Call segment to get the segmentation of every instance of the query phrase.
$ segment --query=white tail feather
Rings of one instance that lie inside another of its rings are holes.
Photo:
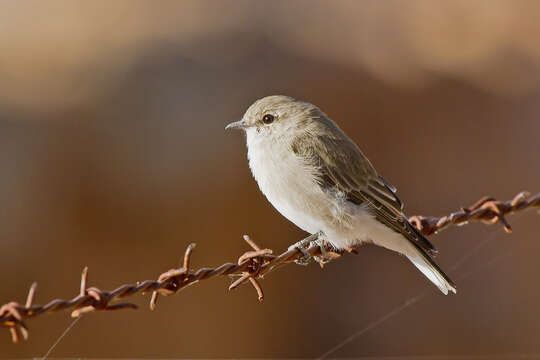
[[[456,288],[449,282],[445,278],[435,266],[428,261],[425,257],[426,255],[420,253],[417,249],[413,249],[416,250],[414,254],[406,254],[407,257],[416,267],[419,270],[432,282],[441,290],[441,292],[447,295],[449,291],[456,293]]]
[[[399,253],[405,255],[416,267],[420,271],[446,295],[450,291],[456,294],[456,287],[438,266],[422,248],[407,238],[402,234],[397,232],[370,216],[360,217],[358,227],[362,227],[368,235],[367,238],[372,239],[373,243],[377,245]],[[330,234],[329,239],[334,238]]]

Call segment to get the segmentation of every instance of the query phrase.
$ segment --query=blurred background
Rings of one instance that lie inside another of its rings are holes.
[[[264,1],[0,1],[0,280],[0,302],[23,301],[30,283],[38,281],[37,303],[77,295],[81,269],[90,266],[90,284],[109,290],[123,283],[156,278],[161,272],[177,266],[187,244],[197,242],[192,267],[213,266],[236,259],[247,247],[241,236],[249,233],[259,244],[280,251],[306,235],[276,212],[260,193],[249,171],[243,135],[224,131],[225,124],[239,119],[252,101],[269,94],[285,94],[317,104],[357,142],[379,171],[398,188],[407,214],[444,215],[489,194],[505,201],[521,190],[540,191],[539,145],[540,121],[540,3],[532,1]],[[445,297],[403,258],[383,249],[367,246],[358,254],[325,266],[289,267],[271,274],[262,283],[267,297],[262,305],[248,285],[229,293],[227,277],[206,281],[170,298],[163,298],[155,312],[147,310],[148,295],[130,298],[141,305],[141,310],[91,314],[79,321],[52,353],[53,357],[269,358],[316,357],[416,295],[427,293],[421,300],[332,353],[331,357],[458,356],[540,354],[540,312],[538,215],[533,210],[509,218],[515,232],[508,236],[500,226],[471,225],[450,229],[430,238],[441,250],[437,260],[458,285],[458,295]],[[0,335],[0,357],[41,357],[71,322],[68,312],[29,320],[30,340],[14,346],[6,329]]]

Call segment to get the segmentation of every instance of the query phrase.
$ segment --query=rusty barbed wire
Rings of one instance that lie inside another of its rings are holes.
[[[408,219],[424,236],[429,236],[447,228],[451,225],[463,225],[471,221],[479,221],[487,224],[502,223],[506,232],[511,234],[512,228],[506,220],[504,216],[531,207],[540,207],[540,193],[533,196],[528,192],[524,191],[519,193],[513,199],[504,202],[498,201],[494,198],[490,197],[483,197],[474,204],[467,208],[462,208],[461,210],[439,218],[435,217],[413,216]]]
[[[44,305],[34,305],[37,283],[31,285],[25,305],[13,301],[0,306],[0,325],[8,328],[14,343],[18,342],[21,336],[26,340],[28,336],[28,329],[24,320],[46,313],[72,309],[71,317],[76,317],[95,311],[107,311],[131,308],[136,309],[137,305],[129,302],[111,303],[115,300],[120,299],[139,293],[145,294],[151,292],[150,309],[155,309],[159,295],[170,296],[187,287],[209,278],[226,275],[239,277],[228,288],[232,290],[249,281],[257,292],[259,301],[263,301],[264,295],[262,288],[257,280],[280,266],[293,262],[305,256],[299,250],[292,248],[276,256],[271,249],[262,249],[246,235],[244,239],[253,250],[247,252],[240,256],[237,263],[225,263],[215,268],[201,268],[195,271],[189,269],[190,261],[195,247],[194,243],[190,244],[185,251],[182,267],[164,272],[155,280],[148,280],[131,284],[125,284],[111,291],[103,291],[96,287],[87,287],[88,279],[88,267],[84,268],[81,277],[79,294],[70,300],[55,299]],[[413,216],[409,219],[414,226],[427,237],[452,225],[461,225],[474,221],[492,224],[499,222],[503,224],[505,231],[511,232],[511,227],[505,218],[506,215],[529,208],[540,207],[540,193],[532,196],[527,192],[521,192],[511,200],[502,202],[490,197],[484,197],[469,207],[439,218],[435,217]],[[322,250],[331,256],[332,260],[340,257],[347,252],[357,253],[355,247],[339,253],[327,246]],[[322,255],[319,245],[313,245],[306,251],[312,256]],[[315,239],[317,234],[307,237]]]

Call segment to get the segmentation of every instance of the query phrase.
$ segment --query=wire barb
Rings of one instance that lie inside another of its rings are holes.
[[[256,290],[260,302],[264,299],[264,294],[258,279],[284,265],[291,263],[304,256],[298,249],[292,248],[277,256],[269,249],[260,247],[245,234],[244,239],[252,249],[241,255],[235,263],[225,263],[215,268],[201,268],[195,271],[189,269],[195,246],[194,242],[186,248],[181,268],[171,269],[161,274],[157,280],[148,280],[131,284],[125,284],[112,291],[103,291],[96,287],[88,287],[88,267],[82,269],[79,294],[71,300],[54,299],[45,305],[34,305],[37,283],[31,285],[24,305],[12,301],[0,306],[0,325],[8,328],[14,343],[19,342],[21,335],[26,341],[29,332],[23,320],[46,313],[72,309],[71,317],[77,317],[90,312],[106,310],[136,309],[137,305],[128,302],[120,303],[112,303],[116,299],[130,296],[135,294],[152,292],[150,303],[151,311],[156,308],[159,295],[170,296],[191,285],[216,276],[240,276],[228,288],[232,290],[249,281]],[[500,222],[507,233],[513,231],[505,216],[528,208],[540,208],[540,193],[532,196],[527,192],[521,192],[511,200],[502,202],[490,197],[485,197],[468,207],[440,218],[419,216],[413,216],[409,220],[423,235],[428,236],[436,233],[452,225],[464,225],[471,221],[493,224]],[[357,253],[355,246],[340,253],[326,247],[322,250],[330,254],[332,261],[348,253]],[[312,256],[323,255],[320,246],[314,245],[305,250]]]
[[[504,216],[531,207],[540,207],[540,193],[532,196],[527,192],[520,192],[511,200],[502,202],[490,197],[484,197],[469,207],[440,218],[419,216],[412,216],[409,220],[423,235],[428,236],[436,233],[452,225],[463,225],[471,221],[477,221],[490,224],[501,222],[506,232],[511,233],[512,228]]]
[[[166,296],[172,295],[188,284],[184,285],[184,284],[189,275],[189,266],[192,253],[197,244],[191,243],[187,248],[184,255],[182,268],[172,269],[160,275],[157,281],[164,285],[153,292],[150,303],[150,309],[155,311],[159,294]]]

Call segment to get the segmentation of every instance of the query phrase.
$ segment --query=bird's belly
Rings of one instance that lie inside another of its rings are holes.
[[[296,194],[285,199],[274,193],[273,189],[265,190],[261,189],[275,208],[286,218],[305,231],[312,234],[321,231],[325,234],[325,239],[338,249],[349,247],[364,242],[371,242],[379,232],[375,233],[373,229],[378,229],[377,222],[373,217],[364,207],[355,205],[338,199],[331,195],[322,191],[314,192],[296,192],[291,189],[290,194]],[[314,187],[319,185],[313,183]]]
[[[312,183],[304,183],[299,179],[294,177],[280,176],[267,182],[263,182],[260,186],[261,190],[265,195],[271,204],[285,217],[306,232],[313,233],[320,231],[324,225],[324,219],[328,217],[326,209],[329,205],[325,203],[314,187],[319,185]]]
[[[281,198],[274,198],[271,193],[267,195],[267,197],[271,204],[286,218],[300,228],[305,231],[312,234],[324,229],[324,221],[316,214],[310,213],[308,205],[302,206],[302,199],[289,199],[285,200]]]
[[[322,230],[326,221],[331,218],[331,202],[317,184],[313,175],[296,158],[280,159],[265,158],[263,162],[250,156],[250,166],[260,189],[274,207],[285,217],[306,232],[315,233]]]
[[[262,192],[273,206],[285,217],[303,230],[311,234],[322,231],[326,234],[325,238],[337,248],[343,248],[362,242],[369,241],[372,217],[365,207],[356,205],[345,200],[344,196],[326,191],[323,191],[316,181],[316,176],[291,152],[274,152],[270,153],[260,151],[253,153],[251,146],[248,151],[248,155],[252,172]]]

